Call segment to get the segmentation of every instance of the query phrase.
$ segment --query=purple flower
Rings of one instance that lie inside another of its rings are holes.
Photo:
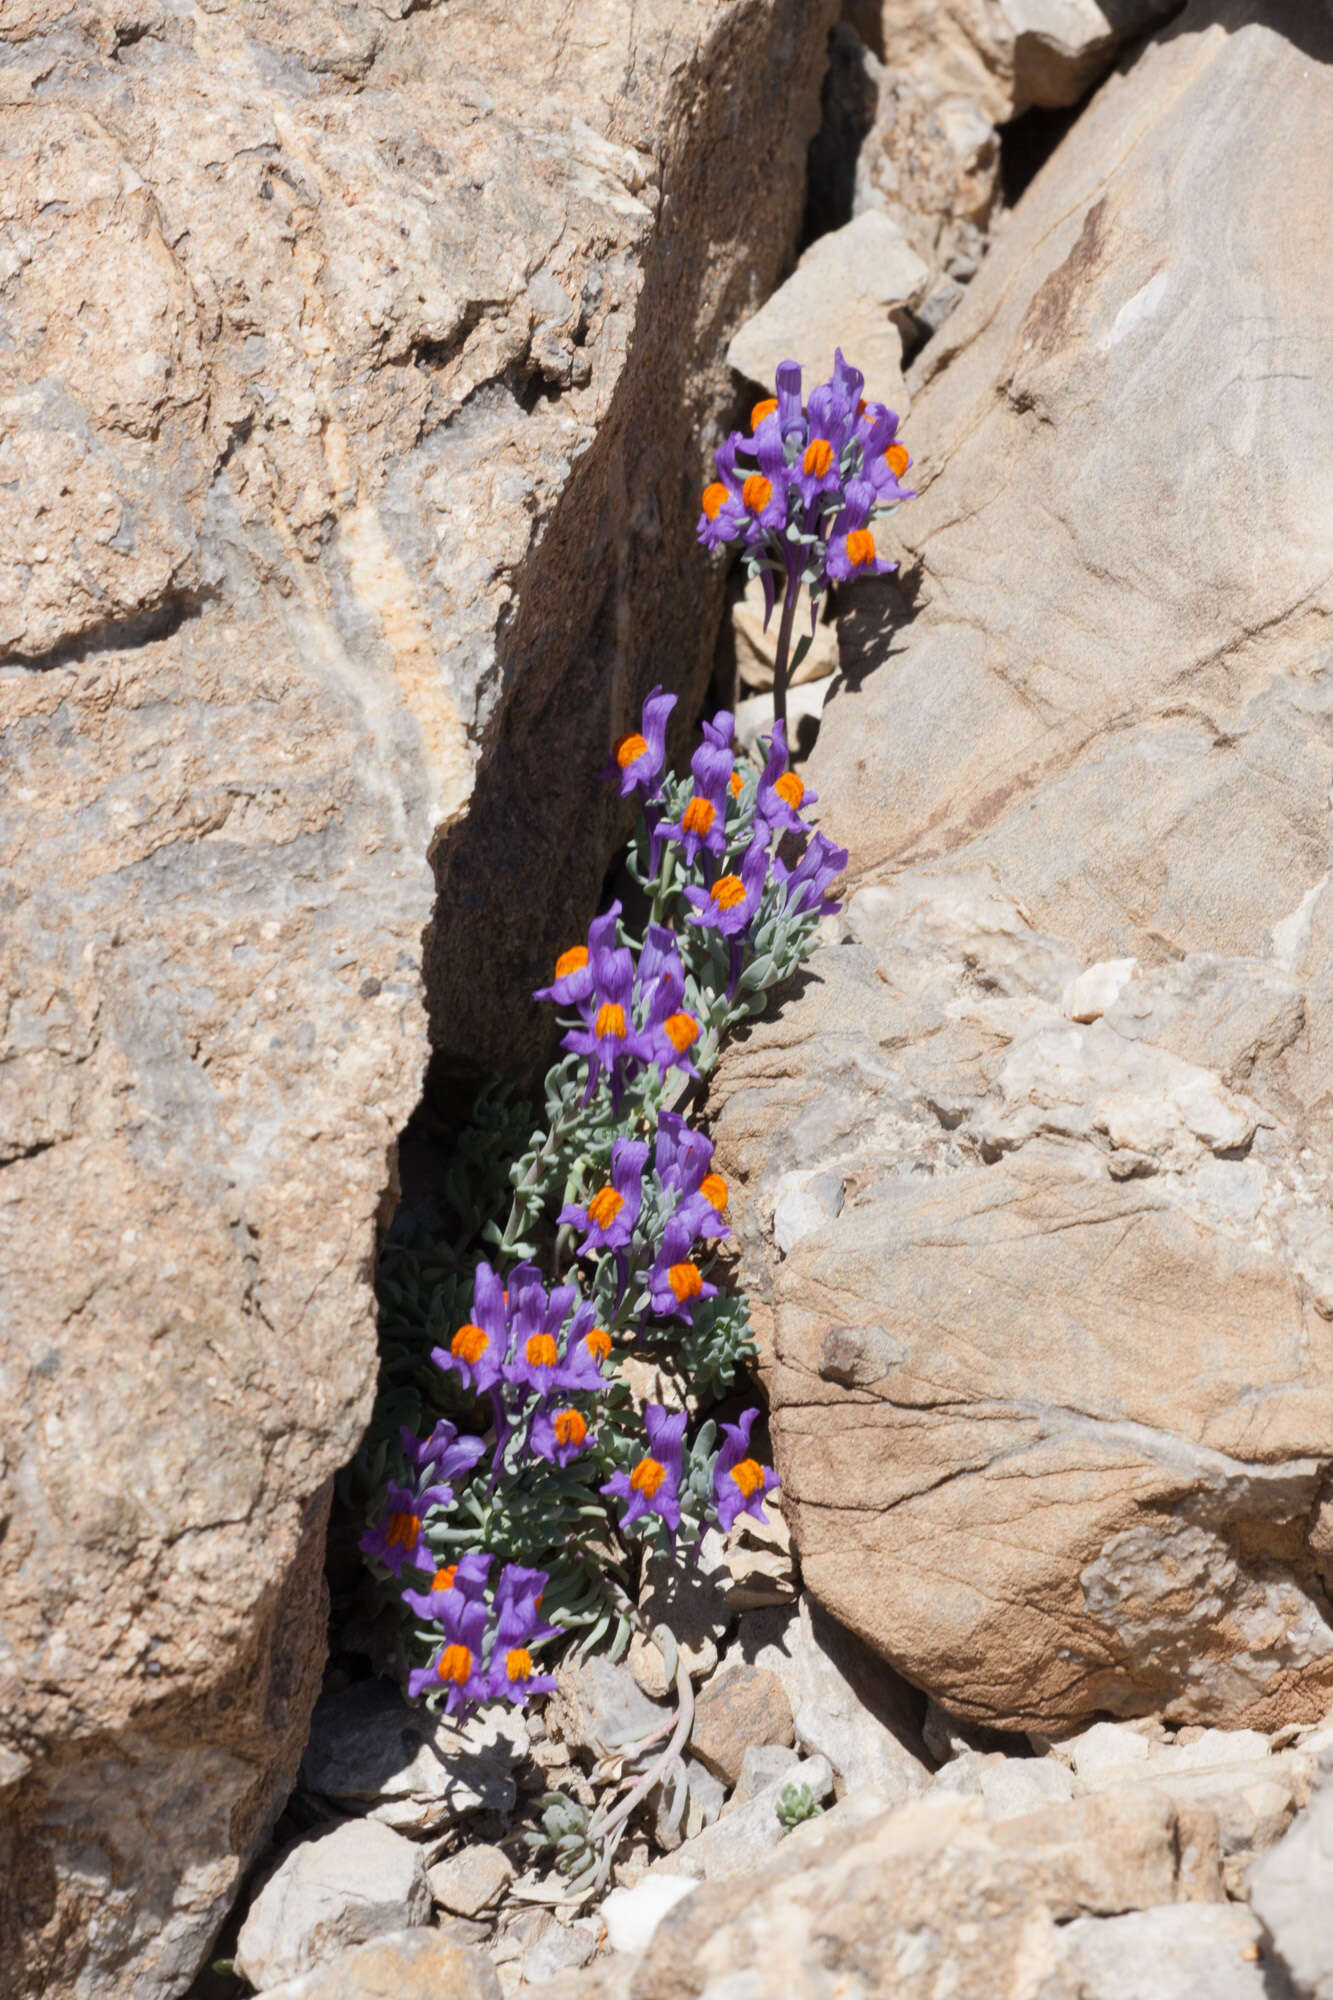
[[[427,1487],[418,1494],[410,1488],[391,1483],[387,1486],[384,1511],[376,1526],[365,1531],[359,1539],[360,1551],[377,1559],[396,1576],[400,1576],[405,1564],[421,1569],[433,1559],[421,1540],[423,1519],[431,1505],[450,1505],[454,1494],[449,1486],[440,1484]]]
[[[736,937],[748,927],[758,910],[768,873],[767,828],[761,828],[755,835],[742,863],[740,876],[730,873],[720,876],[708,891],[693,885],[684,889],[685,898],[695,906],[689,922],[714,929],[726,938]]]
[[[756,425],[752,438],[733,432],[715,454],[718,479],[705,488],[697,533],[706,547],[712,548],[741,536],[750,547],[786,524],[791,476],[787,463],[780,414],[776,407]],[[749,471],[737,465],[737,456],[743,450],[757,459],[757,469]]]
[[[587,945],[574,947],[557,957],[553,984],[534,992],[534,999],[549,1001],[561,1006],[579,1006],[592,996],[594,989],[593,954],[613,946],[622,905],[617,901],[589,926]]]
[[[619,1138],[612,1148],[610,1182],[593,1193],[586,1205],[567,1204],[559,1213],[558,1222],[585,1232],[577,1254],[581,1256],[605,1250],[627,1249],[639,1216],[642,1200],[642,1177],[649,1149],[646,1143]]]
[[[774,831],[804,832],[808,830],[800,815],[801,806],[815,803],[818,795],[807,792],[802,779],[789,770],[785,723],[780,719],[774,723],[768,758],[757,787],[756,810],[758,819]]]
[[[676,1191],[678,1198],[672,1218],[692,1231],[692,1236],[724,1237],[731,1233],[721,1218],[729,1197],[725,1180],[711,1169],[714,1145],[706,1136],[689,1128],[678,1114],[666,1111],[659,1115],[654,1168],[663,1192]]]
[[[778,858],[774,863],[774,875],[782,886],[787,912],[794,914],[816,914],[821,917],[836,913],[841,906],[839,902],[827,898],[827,890],[847,867],[848,851],[838,847],[821,832],[815,831],[795,868],[790,869]]]
[[[683,1008],[684,973],[674,932],[660,926],[650,926],[639,964],[639,990],[648,997],[642,1025],[642,1039],[649,1059],[664,1072],[677,1067],[692,1077],[698,1074],[688,1054],[701,1033],[698,1017]]]
[[[593,1393],[606,1389],[606,1381],[601,1371],[601,1364],[610,1355],[611,1343],[609,1333],[595,1325],[596,1307],[593,1301],[585,1301],[578,1307],[565,1333],[562,1360],[552,1380],[552,1389],[564,1392],[579,1391]]]
[[[428,1666],[410,1673],[407,1688],[413,1698],[445,1687],[447,1714],[469,1702],[486,1700],[491,1690],[482,1657],[488,1609],[484,1601],[454,1589],[445,1592],[441,1620],[444,1638]]]
[[[462,1555],[456,1563],[440,1566],[434,1572],[429,1588],[422,1592],[403,1590],[402,1601],[422,1619],[438,1624],[443,1620],[447,1601],[454,1592],[466,1599],[478,1599],[482,1597],[493,1558],[490,1554],[473,1551]]]
[[[405,1454],[419,1471],[429,1467],[438,1479],[450,1482],[461,1473],[470,1470],[485,1453],[486,1447],[482,1439],[474,1436],[459,1437],[455,1426],[446,1419],[440,1419],[428,1439],[419,1441],[408,1426],[402,1427],[401,1434]]]
[[[465,1388],[477,1394],[483,1393],[499,1381],[508,1346],[508,1316],[502,1279],[483,1261],[478,1265],[475,1275],[472,1319],[457,1330],[448,1348],[437,1347],[432,1350],[432,1359],[437,1367],[459,1374]]]
[[[883,404],[863,401],[864,378],[838,350],[831,379],[816,386],[802,408],[800,365],[786,361],[777,370],[777,394],[755,407],[750,437],[735,432],[717,454],[718,479],[706,490],[698,537],[710,548],[740,539],[751,550],[762,543],[780,563],[789,593],[808,580],[813,604],[829,581],[865,572],[882,573],[896,566],[879,560],[868,523],[872,515],[914,496],[899,483],[911,460],[897,438],[897,415]],[[771,562],[761,570],[767,612],[771,613],[776,590]],[[757,469],[747,474],[743,462],[752,456]]]
[[[680,1317],[692,1323],[694,1304],[717,1296],[717,1287],[704,1280],[697,1264],[689,1256],[696,1234],[690,1214],[677,1211],[666,1223],[661,1244],[647,1276],[651,1299],[651,1310],[655,1317]]]
[[[828,545],[825,568],[830,579],[842,581],[855,574],[884,574],[896,570],[897,564],[882,560],[878,555],[872,532],[866,524],[875,501],[875,490],[867,481],[851,479],[846,486],[844,504],[833,523]]]
[[[664,1406],[648,1404],[645,1414],[649,1451],[629,1472],[617,1472],[599,1491],[628,1502],[619,1524],[624,1530],[648,1512],[657,1513],[674,1536],[680,1525],[681,1514],[678,1492],[681,1475],[685,1412],[670,1413]]]
[[[523,1385],[544,1396],[551,1390],[559,1367],[560,1355],[557,1337],[578,1296],[575,1285],[559,1287],[548,1296],[533,1266],[520,1266],[510,1277],[510,1317],[512,1350],[503,1370],[506,1381]],[[517,1273],[523,1271],[521,1283]]]
[[[724,1533],[729,1532],[739,1514],[745,1511],[764,1523],[768,1520],[762,1505],[763,1498],[781,1484],[776,1474],[749,1455],[749,1437],[759,1411],[751,1409],[742,1414],[737,1425],[722,1424],[725,1441],[714,1465],[714,1504],[717,1524]]]
[[[737,453],[745,439],[738,430],[730,434],[714,455],[719,477],[704,489],[697,531],[699,541],[710,550],[736,538],[746,525],[746,512],[741,495],[743,480],[736,470]]]
[[[802,369],[798,362],[786,361],[778,365],[775,376],[778,423],[783,436],[803,431],[804,423],[801,395]]]
[[[695,789],[678,822],[663,824],[662,835],[681,841],[687,866],[693,866],[701,845],[717,858],[724,853],[726,842],[726,810],[731,776],[734,765],[732,749],[734,717],[726,710],[702,725],[704,741],[690,760]]]
[[[665,762],[665,733],[668,719],[677,701],[675,694],[663,694],[659,683],[645,700],[640,730],[627,733],[616,740],[605,775],[619,778],[620,797],[625,797],[637,787],[642,787],[646,795],[655,785]]]
[[[689,1127],[681,1115],[670,1110],[659,1113],[655,1143],[654,1166],[659,1183],[664,1190],[676,1188],[684,1197],[695,1193],[710,1167],[714,1151],[713,1142],[705,1135]]]
[[[635,966],[629,949],[598,942],[589,956],[593,982],[591,994],[580,1004],[585,1025],[571,1030],[562,1038],[563,1047],[589,1060],[588,1095],[592,1093],[602,1072],[608,1073],[614,1098],[627,1072],[648,1059],[647,1046],[634,1027],[632,1005]]]
[[[537,1611],[547,1578],[545,1573],[507,1566],[496,1594],[498,1618],[488,1690],[492,1698],[502,1698],[522,1707],[533,1693],[551,1693],[556,1687],[555,1676],[536,1674],[529,1647],[558,1633],[558,1628],[539,1623]]]
[[[586,1448],[591,1434],[585,1417],[575,1408],[570,1406],[552,1409],[540,1407],[535,1411],[529,1431],[529,1446],[536,1456],[563,1468]]]

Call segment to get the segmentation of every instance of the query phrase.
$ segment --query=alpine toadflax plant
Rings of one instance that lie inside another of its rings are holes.
[[[778,1478],[753,1448],[757,1408],[719,1425],[706,1414],[752,1357],[745,1301],[727,1292],[717,1254],[729,1237],[727,1184],[715,1167],[712,1140],[687,1119],[731,1027],[762,1010],[811,949],[847,856],[808,821],[813,798],[789,764],[784,721],[777,720],[758,762],[737,757],[729,712],[707,720],[684,776],[666,771],[666,735],[676,697],[654,688],[635,727],[615,741],[605,774],[643,813],[624,865],[629,887],[557,956],[537,997],[556,1008],[561,1046],[536,1123],[499,1093],[484,1093],[445,1176],[443,1237],[403,1218],[395,1225],[381,1279],[384,1371],[379,1413],[359,1469],[374,1495],[362,1544],[411,1694],[454,1715],[483,1703],[524,1703],[551,1688],[550,1659],[561,1642],[622,1650],[637,1623],[637,1565],[645,1547],[683,1563],[707,1526],[728,1533],[746,1516],[761,1520]],[[728,440],[700,527],[714,543],[739,538],[767,577],[781,566],[789,592],[880,564],[864,523],[903,496],[894,415],[860,399],[861,377],[839,360],[834,378],[801,403],[799,368],[780,369],[777,399],[756,411],[752,437]],[[570,1856],[606,1858],[633,1799],[558,1836]],[[659,1775],[679,1754],[691,1706],[688,1677],[673,1666],[682,1706]]]
[[[560,1010],[564,1055],[546,1079],[546,1123],[511,1167],[509,1216],[484,1223],[465,1287],[430,1346],[422,1399],[429,1428],[402,1427],[391,1452],[382,1441],[382,1495],[360,1546],[399,1609],[409,1692],[454,1714],[486,1701],[524,1702],[553,1685],[536,1655],[564,1634],[625,1639],[634,1614],[629,1567],[636,1544],[650,1543],[683,1560],[708,1524],[728,1532],[743,1513],[762,1519],[777,1476],[749,1450],[757,1409],[720,1428],[706,1420],[689,1437],[688,1404],[723,1392],[750,1353],[744,1301],[726,1296],[713,1273],[717,1247],[729,1237],[727,1186],[714,1167],[712,1140],[689,1124],[677,1100],[712,1068],[727,1029],[760,1009],[807,952],[846,856],[804,820],[805,789],[787,764],[783,726],[776,724],[762,768],[736,761],[730,713],[709,720],[685,778],[665,774],[665,730],[675,697],[653,691],[638,728],[617,743],[609,768],[623,791],[642,794],[644,817],[627,865],[643,910],[633,929],[616,901],[559,957],[539,995]],[[672,1400],[637,1402],[623,1369],[632,1354],[653,1360]]]
[[[901,484],[912,460],[898,437],[898,415],[882,403],[864,399],[864,377],[837,350],[832,378],[813,389],[803,403],[800,364],[785,361],[776,372],[776,395],[753,406],[750,432],[733,431],[715,454],[717,477],[704,488],[697,533],[705,548],[740,545],[748,574],[762,577],[767,618],[771,618],[781,581],[783,601],[774,672],[774,716],[785,723],[785,696],[796,601],[803,584],[810,593],[812,631],[828,584],[897,568],[878,554],[871,523],[915,495]],[[810,640],[803,640],[790,667],[798,665]]]

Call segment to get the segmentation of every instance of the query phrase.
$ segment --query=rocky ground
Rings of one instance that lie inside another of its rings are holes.
[[[458,2000],[516,1994],[559,2000],[589,1993],[626,2000],[823,2000],[826,1995],[931,2000],[944,1993],[1054,2000],[1279,2000],[1328,1991],[1328,1932],[1311,1908],[1333,1860],[1333,1722],[1275,1732],[1103,1721],[1057,1740],[985,1732],[924,1701],[811,1603],[760,1606],[718,1566],[677,1609],[698,1680],[678,1824],[665,1786],[649,1793],[605,1891],[560,1903],[560,1878],[524,1842],[548,1786],[582,1803],[629,1785],[658,1752],[636,1748],[670,1717],[649,1649],[627,1666],[600,1660],[567,1666],[544,1714],[456,1731],[407,1706],[387,1683],[367,1680],[324,1695],[280,1842],[258,1877],[234,1946],[234,1968],[269,2000]],[[788,1788],[802,1788],[805,1817],[781,1816]],[[249,1990],[214,1976],[199,1995]]]
[[[1325,0],[855,0],[533,5],[519,24],[467,0],[104,6],[33,0],[4,20],[3,455],[16,499],[0,550],[0,716],[6,739],[1,1294],[9,1323],[0,1768],[0,1986],[24,2000],[459,2000],[527,1992],[567,2000],[1333,2000],[1333,1142],[1328,1085],[1333,256],[1333,19]],[[792,999],[730,1052],[709,1097],[756,1322],[787,1524],[710,1547],[699,1579],[671,1602],[649,1569],[627,1659],[567,1662],[545,1708],[456,1730],[407,1705],[338,1629],[325,1673],[325,1516],[374,1391],[373,1245],[397,1195],[395,1145],[433,1047],[436,1080],[533,1052],[522,995],[593,899],[622,827],[583,803],[605,746],[655,679],[735,703],[745,744],[771,720],[772,642],[754,598],[723,587],[690,545],[705,449],[788,356],[822,373],[840,343],[903,414],[920,496],[883,531],[900,577],[847,590],[819,629],[790,706],[823,827],[852,853],[845,906]],[[548,1844],[652,1770],[675,1714],[668,1625],[693,1704],[683,1761],[631,1814],[609,1875],[577,1898]]]

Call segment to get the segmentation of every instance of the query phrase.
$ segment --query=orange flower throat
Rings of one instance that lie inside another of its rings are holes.
[[[798,810],[803,800],[805,792],[804,782],[796,773],[789,771],[780,776],[775,782],[773,791],[794,811]]]
[[[762,1467],[753,1459],[747,1457],[739,1461],[730,1471],[729,1475],[747,1500],[763,1487],[764,1475]]]
[[[602,1231],[608,1229],[624,1207],[624,1200],[613,1186],[607,1185],[600,1189],[589,1202],[587,1210],[590,1222]]]
[[[648,746],[644,737],[639,732],[631,732],[618,738],[613,747],[613,753],[618,766],[623,770],[627,768],[647,752]]]
[[[558,1351],[554,1337],[548,1333],[538,1333],[529,1337],[525,1345],[525,1358],[528,1365],[536,1367],[556,1367],[558,1360]]]
[[[564,952],[557,958],[555,966],[555,979],[562,979],[577,971],[584,969],[589,963],[589,952],[585,946],[576,946]]]
[[[455,1334],[450,1345],[450,1353],[470,1366],[475,1366],[490,1345],[489,1337],[480,1327],[472,1323],[465,1323]]]
[[[683,833],[703,837],[710,831],[716,817],[716,812],[712,803],[705,798],[693,796],[682,815],[681,827]]]
[[[587,1438],[587,1423],[579,1412],[571,1408],[557,1412],[553,1420],[553,1431],[557,1444],[561,1446],[581,1446]]]
[[[633,1491],[643,1494],[645,1498],[651,1500],[661,1486],[666,1476],[665,1468],[657,1461],[651,1457],[646,1457],[638,1462],[630,1476],[630,1486]]]
[[[702,1279],[698,1266],[689,1260],[670,1266],[667,1275],[669,1285],[678,1302],[683,1304],[699,1296],[702,1288]]]
[[[436,1665],[436,1673],[441,1682],[447,1684],[452,1682],[461,1686],[468,1680],[472,1672],[473,1659],[471,1651],[463,1644],[453,1643],[443,1649]]]
[[[663,1023],[664,1032],[676,1051],[682,1054],[691,1047],[698,1038],[700,1031],[698,1022],[688,1013],[682,1011],[670,1015]]]
[[[720,877],[712,887],[711,898],[721,910],[730,910],[745,900],[745,889],[741,878],[734,874],[727,874]]]
[[[594,1032],[597,1037],[611,1039],[624,1039],[626,1034],[626,1023],[624,1009],[617,1003],[607,1002],[600,1007],[596,1018]]]
[[[421,1521],[416,1514],[404,1512],[397,1512],[389,1516],[386,1533],[386,1541],[389,1546],[400,1546],[409,1551],[416,1547],[420,1535]]]

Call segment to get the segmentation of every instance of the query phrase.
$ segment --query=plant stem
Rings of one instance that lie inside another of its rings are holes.
[[[787,671],[795,609],[801,582],[788,569],[775,658],[773,687],[775,723],[781,721],[786,729]]]

